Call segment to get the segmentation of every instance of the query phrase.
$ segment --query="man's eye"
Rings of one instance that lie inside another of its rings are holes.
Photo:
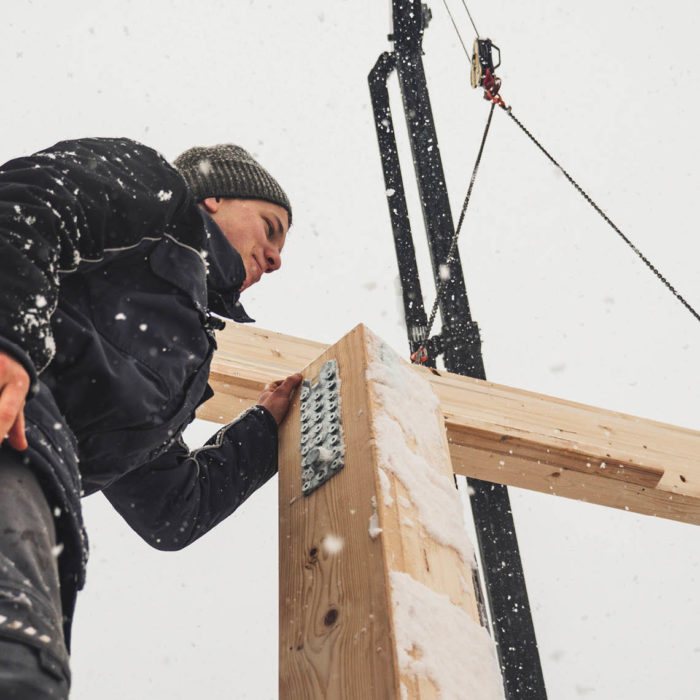
[[[270,221],[266,219],[265,218],[265,222],[267,227],[267,238],[270,239],[272,238],[274,234],[274,230],[272,225]]]

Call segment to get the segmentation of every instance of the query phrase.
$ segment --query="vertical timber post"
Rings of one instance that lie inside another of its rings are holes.
[[[487,700],[504,696],[493,640],[481,626],[472,582],[473,552],[463,527],[461,504],[454,487],[450,457],[439,404],[428,383],[363,326],[358,326],[303,370],[306,379],[313,381],[326,361],[337,360],[340,379],[340,407],[344,446],[344,468],[307,496],[302,495],[300,440],[302,420],[300,402],[297,397],[280,432],[279,512],[280,604],[280,698],[286,700],[325,698],[378,699],[464,697]]]

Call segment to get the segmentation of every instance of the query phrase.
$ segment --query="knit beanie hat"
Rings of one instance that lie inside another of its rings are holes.
[[[175,159],[174,164],[186,180],[194,196],[195,200],[199,202],[209,197],[216,197],[265,200],[281,206],[288,211],[290,226],[292,217],[291,205],[287,196],[278,183],[245,149],[233,144],[221,144],[209,147],[191,147]]]

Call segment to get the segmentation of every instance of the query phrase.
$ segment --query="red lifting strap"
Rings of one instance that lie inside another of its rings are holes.
[[[501,85],[501,80],[497,77],[491,73],[490,69],[487,68],[484,76],[482,80],[482,85],[485,89],[493,95],[497,95],[500,89]]]
[[[425,346],[420,346],[415,352],[411,354],[410,358],[412,363],[417,364],[423,364],[427,362],[428,358],[428,354],[427,350]]]
[[[491,94],[488,90],[485,90],[484,99],[491,101],[505,110],[509,110],[505,103],[503,99],[500,95],[495,95]]]

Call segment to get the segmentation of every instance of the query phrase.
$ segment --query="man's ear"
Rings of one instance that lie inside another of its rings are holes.
[[[213,214],[217,212],[221,205],[221,198],[217,197],[210,197],[203,200],[199,203],[202,208],[210,214]]]

